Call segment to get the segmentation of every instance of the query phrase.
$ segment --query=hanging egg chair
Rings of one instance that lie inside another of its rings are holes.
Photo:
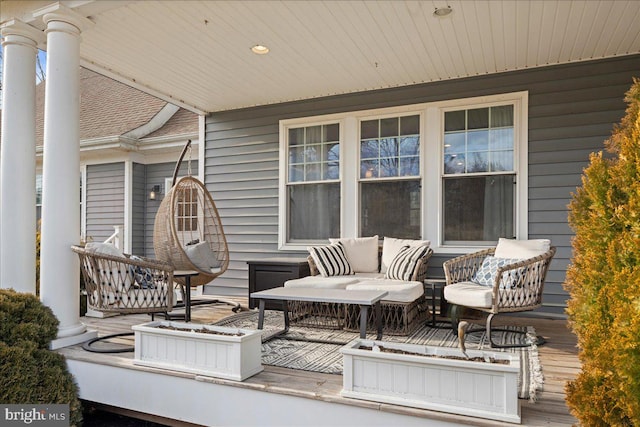
[[[194,286],[205,285],[224,273],[229,266],[229,252],[220,217],[212,197],[203,183],[191,175],[190,160],[188,175],[177,179],[181,162],[186,152],[191,149],[191,141],[189,140],[182,153],[176,167],[173,178],[173,185],[162,201],[155,218],[153,241],[156,258],[173,266],[175,270],[174,280],[183,286]],[[233,305],[235,311],[240,310],[240,304],[231,301],[219,300],[207,300],[201,302],[212,303],[218,302]],[[181,275],[179,271],[189,271],[188,275]],[[185,294],[189,300],[189,289],[185,289]]]

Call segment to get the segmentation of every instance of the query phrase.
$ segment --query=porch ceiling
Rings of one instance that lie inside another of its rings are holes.
[[[640,53],[640,2],[616,0],[466,1],[454,0],[398,1],[139,1],[62,2],[96,23],[82,33],[81,56],[83,65],[197,112],[210,112],[375,89],[385,88],[577,61]],[[24,2],[0,0],[0,22],[15,16],[43,30],[42,20],[31,17],[33,9],[48,5],[48,1]],[[443,18],[433,17],[434,9],[451,5],[453,13]],[[257,44],[269,46],[270,54],[254,55],[249,48]]]

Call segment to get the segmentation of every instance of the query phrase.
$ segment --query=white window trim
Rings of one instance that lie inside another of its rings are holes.
[[[516,239],[528,239],[528,91],[517,92],[393,107],[282,120],[279,123],[279,221],[278,242],[280,250],[304,250],[309,243],[286,243],[288,222],[287,211],[287,178],[288,158],[286,140],[288,127],[313,125],[340,122],[340,128],[341,237],[356,237],[359,229],[359,199],[358,195],[359,173],[359,120],[407,114],[419,114],[421,137],[420,151],[421,161],[420,177],[422,184],[421,204],[422,212],[422,236],[415,237],[430,240],[434,252],[446,254],[470,253],[487,247],[442,245],[442,179],[444,111],[459,108],[478,108],[510,102],[514,104],[514,126],[516,130],[514,148],[515,156],[514,163],[516,179],[516,209],[515,216]]]

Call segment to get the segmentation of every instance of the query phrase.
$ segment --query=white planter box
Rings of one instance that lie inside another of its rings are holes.
[[[520,410],[517,385],[520,368],[519,358],[506,353],[467,350],[470,357],[487,356],[497,359],[509,360],[509,364],[489,363],[374,351],[359,349],[360,345],[371,347],[375,343],[380,346],[420,354],[446,356],[462,356],[461,351],[457,349],[372,341],[357,339],[342,348],[344,363],[342,396],[394,404],[504,421],[520,423]]]
[[[157,321],[131,327],[135,333],[135,349],[134,364],[147,366],[241,381],[262,371],[261,356],[261,331],[214,326],[164,321]],[[204,329],[226,333],[242,332],[242,336],[222,335],[198,332]],[[189,329],[189,331],[157,328],[162,325],[183,329]]]

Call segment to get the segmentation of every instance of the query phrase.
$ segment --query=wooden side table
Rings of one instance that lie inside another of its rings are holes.
[[[266,290],[283,286],[285,281],[305,277],[310,275],[309,265],[306,258],[287,258],[280,257],[276,258],[269,258],[247,262],[249,269],[249,296],[254,292]],[[281,310],[283,306],[279,303],[274,301],[267,301],[266,308],[272,310]],[[256,299],[249,297],[249,309],[257,308],[258,304]]]

